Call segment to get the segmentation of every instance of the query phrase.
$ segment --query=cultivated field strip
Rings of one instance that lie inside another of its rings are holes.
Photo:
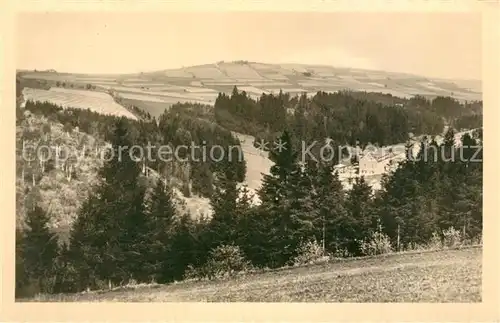
[[[185,71],[193,74],[196,78],[203,79],[214,79],[223,78],[227,77],[220,69],[219,70],[215,64],[214,65],[210,65],[194,66],[186,68]]]
[[[244,91],[248,93],[260,94],[264,93],[268,94],[269,92],[263,89],[257,88],[253,86],[244,86],[240,88],[239,89],[239,90]]]
[[[115,102],[113,98],[108,93],[90,91],[66,89],[60,88],[52,88],[48,90],[24,88],[23,93],[25,100],[48,102],[58,105],[64,108],[89,109],[95,112],[102,114],[118,116],[123,116],[134,120],[138,118],[122,106]]]
[[[119,92],[118,95],[123,98],[141,101],[155,102],[159,102],[173,104],[180,102],[189,102],[209,105],[213,105],[214,102],[212,102],[209,100],[205,100],[200,97],[196,96],[197,97],[184,96],[180,97],[180,96],[175,97],[163,95],[157,95],[145,93],[137,93],[123,92]]]

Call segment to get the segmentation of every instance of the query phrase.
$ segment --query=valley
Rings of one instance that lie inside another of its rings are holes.
[[[481,233],[479,178],[482,165],[471,167],[462,160],[454,164],[460,171],[460,178],[439,159],[428,165],[406,160],[406,148],[416,156],[425,137],[427,145],[457,150],[463,139],[474,143],[482,141],[482,108],[480,84],[472,82],[434,80],[411,75],[310,65],[256,63],[239,61],[128,75],[87,75],[66,73],[18,71],[17,144],[17,221],[19,230],[38,212],[46,212],[48,229],[64,247],[73,239],[87,239],[74,233],[78,230],[91,235],[106,234],[96,229],[88,229],[87,222],[108,221],[122,230],[120,217],[95,218],[93,206],[96,201],[111,210],[117,205],[108,201],[121,201],[115,215],[126,213],[132,200],[107,189],[116,184],[124,195],[144,187],[141,203],[145,214],[157,214],[154,221],[169,213],[174,220],[164,232],[159,222],[148,228],[173,248],[166,251],[176,264],[148,264],[150,271],[165,265],[164,272],[142,273],[141,283],[159,278],[160,283],[184,282],[150,287],[69,295],[40,295],[38,300],[215,301],[395,301],[480,300],[480,248],[447,251],[448,247],[476,245]],[[178,147],[189,144],[228,147],[236,144],[243,152],[244,160],[205,161],[200,163],[192,159],[168,161],[151,160],[141,157],[138,165],[104,162],[98,150],[116,146],[118,141],[142,145],[149,143]],[[318,140],[333,143],[338,150],[340,162],[314,164],[297,150],[300,144]],[[82,154],[54,164],[54,159],[38,156],[31,162],[20,158],[25,144],[65,147]],[[226,260],[211,260],[219,242],[237,241],[239,246],[221,245],[223,257],[233,257],[244,263],[237,271],[243,274],[228,281],[218,279]],[[104,289],[104,280],[77,283],[72,268],[61,265],[64,269],[60,290]],[[123,286],[129,279],[117,266],[107,282],[111,286]],[[281,231],[281,222],[272,222],[286,213],[294,231],[289,237]],[[58,261],[80,267],[79,261],[60,248]],[[289,152],[266,149],[282,138],[294,150]],[[151,252],[160,252],[155,241],[149,241],[144,234],[134,247],[151,243]],[[443,197],[450,192],[466,202],[456,207]],[[326,260],[325,264],[302,267],[310,262],[307,257]],[[456,280],[450,280],[458,263],[466,263]],[[314,244],[303,250],[301,236],[307,236]],[[448,176],[443,186],[436,186],[440,171]],[[120,266],[133,266],[133,258],[123,258]],[[283,180],[283,170],[297,177],[292,181]],[[377,255],[373,260],[351,258],[360,255]],[[430,278],[441,281],[434,289],[429,290]],[[96,190],[108,193],[111,199],[101,200],[101,195]],[[424,234],[413,228],[425,222]],[[113,166],[122,177],[116,182]],[[271,166],[278,166],[278,172],[271,175]],[[190,275],[201,278],[201,282],[193,282]],[[130,186],[126,181],[129,176],[135,176]],[[439,189],[441,195],[427,195]],[[375,291],[365,295],[360,289]],[[435,254],[420,251],[438,250]]]

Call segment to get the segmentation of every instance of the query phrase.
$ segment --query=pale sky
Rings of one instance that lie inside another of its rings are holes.
[[[25,13],[18,16],[17,27],[17,68],[36,69],[54,69],[63,72],[102,73],[127,73],[156,70],[211,63],[218,61],[246,60],[267,63],[290,63],[321,64],[344,67],[363,68],[412,73],[432,77],[481,79],[481,16],[476,13],[256,13],[245,12],[233,13],[100,13]]]

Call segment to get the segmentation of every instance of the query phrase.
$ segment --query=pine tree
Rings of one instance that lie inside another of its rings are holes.
[[[419,182],[417,169],[417,165],[422,162],[407,160],[402,162],[396,171],[390,176],[384,178],[382,184],[383,191],[381,195],[381,201],[377,205],[377,213],[385,232],[396,246],[399,240],[400,247],[407,244],[416,242],[419,227],[416,223],[417,213],[423,210],[421,195],[423,191]]]
[[[267,237],[265,244],[271,249],[267,251],[271,262],[270,266],[280,266],[284,264],[294,255],[300,240],[312,238],[314,216],[309,179],[305,175],[297,159],[298,154],[294,149],[290,135],[285,131],[279,139],[284,148],[271,150],[270,158],[275,164],[271,167],[269,175],[264,175],[263,183],[259,195],[262,202],[260,210],[270,218],[267,222],[269,226],[266,231]]]
[[[22,253],[24,268],[25,272],[30,284],[34,284],[38,287],[40,292],[51,292],[54,285],[56,275],[54,265],[56,259],[58,255],[58,244],[56,235],[50,232],[47,226],[49,221],[48,215],[40,206],[36,206],[32,209],[28,210],[26,218],[26,223],[29,228],[22,239]]]
[[[26,296],[31,296],[27,294],[26,288],[29,283],[29,279],[25,264],[24,243],[24,234],[22,230],[16,229],[15,244],[15,249],[16,247],[15,254],[16,258],[15,267],[15,298]]]
[[[291,256],[295,256],[300,243],[305,240],[309,241],[315,238],[317,220],[319,216],[317,202],[314,198],[314,188],[311,179],[307,174],[307,168],[290,173],[289,186],[285,188],[287,193],[287,197],[284,201],[286,209],[288,213],[288,218],[284,218],[285,222],[285,237],[287,241],[287,245],[290,249]]]
[[[238,189],[238,197],[236,205],[235,214],[237,215],[236,222],[237,223],[235,243],[242,248],[248,243],[250,234],[249,233],[249,226],[255,209],[253,203],[253,196],[246,185],[244,185]]]
[[[450,127],[445,134],[443,142],[440,148],[441,148],[440,155],[441,153],[441,161],[446,172],[448,173],[453,172],[455,163],[458,158],[457,153],[455,147],[455,133],[454,128]]]
[[[482,230],[482,162],[478,162],[471,159],[475,153],[477,142],[467,134],[462,137],[462,147],[458,148],[455,153],[455,160],[453,169],[445,164],[443,170],[444,176],[441,181],[442,191],[440,195],[440,206],[439,223],[442,230],[447,229],[450,227],[460,230],[465,238],[470,238],[477,237]]]
[[[172,280],[181,280],[184,276],[184,274],[189,265],[193,265],[195,268],[201,265],[206,261],[202,254],[198,259],[199,253],[203,250],[204,254],[208,254],[208,250],[204,251],[203,246],[196,241],[197,234],[196,226],[194,222],[191,218],[190,214],[183,214],[175,223],[174,236],[173,234],[169,257],[172,273]]]
[[[71,230],[70,237],[70,242],[69,257],[77,273],[77,290],[82,290],[88,288],[95,288],[101,275],[97,272],[99,264],[110,258],[105,256],[110,251],[107,247],[110,245],[105,243],[106,239],[105,235],[107,227],[103,227],[103,218],[98,216],[100,212],[99,207],[99,200],[94,196],[89,196],[84,202],[81,207],[76,220]]]
[[[96,189],[95,198],[90,197],[84,205],[72,233],[71,246],[73,255],[81,259],[79,268],[85,277],[84,281],[92,285],[97,282],[90,281],[90,277],[102,281],[107,281],[108,285],[124,283],[133,278],[137,280],[143,280],[147,279],[142,263],[141,255],[148,248],[144,243],[144,238],[148,233],[148,223],[146,215],[144,202],[145,188],[138,184],[138,177],[140,173],[140,168],[130,150],[132,146],[133,134],[129,132],[128,120],[121,118],[116,122],[113,134],[110,139],[112,144],[112,155],[99,172],[103,182]]]
[[[210,201],[213,211],[213,215],[209,225],[211,248],[214,248],[222,244],[229,244],[234,243],[237,237],[238,209],[238,196],[239,192],[237,188],[235,172],[231,169],[227,169],[225,173],[219,174],[216,175],[215,186],[214,191],[211,196]]]
[[[340,233],[340,245],[352,254],[355,255],[360,255],[359,245],[359,241],[368,237],[374,228],[374,217],[372,205],[372,189],[365,180],[363,176],[356,178],[351,190],[348,193],[346,198],[345,205],[347,216],[344,220],[339,221]]]
[[[333,171],[333,166],[329,163],[324,162],[319,164],[315,205],[319,210],[319,216],[317,220],[321,222],[316,225],[316,235],[318,240],[322,241],[325,249],[331,252],[335,252],[338,248],[338,241],[340,234],[337,223],[340,223],[346,216],[344,205],[344,193],[343,188],[338,176],[338,173]],[[318,228],[321,228],[321,232],[319,232]]]
[[[150,246],[144,255],[146,259],[143,265],[148,275],[155,278],[159,282],[168,282],[172,280],[173,274],[172,264],[170,258],[172,236],[174,234],[173,229],[175,218],[177,213],[173,201],[173,194],[171,189],[159,178],[149,200],[147,208],[148,222],[148,235],[144,237],[144,244]]]

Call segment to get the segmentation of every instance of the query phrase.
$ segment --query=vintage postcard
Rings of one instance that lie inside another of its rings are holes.
[[[428,2],[347,2],[301,1],[264,3],[219,1],[182,3],[11,1],[3,14],[2,50],[4,54],[2,140],[4,155],[2,198],[2,321],[154,320],[203,321],[340,321],[345,320],[498,321],[498,266],[496,202],[497,182],[494,163],[498,94],[498,3],[483,1]]]

